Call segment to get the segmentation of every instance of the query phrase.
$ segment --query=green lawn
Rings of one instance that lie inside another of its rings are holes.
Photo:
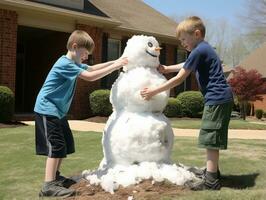
[[[253,121],[237,119],[233,119],[230,121],[229,128],[232,129],[240,129],[259,130],[266,130],[266,123],[264,124],[259,124],[251,123],[255,121]],[[173,118],[172,117],[171,122],[173,128],[190,129],[199,129],[201,125],[201,119],[191,119]]]
[[[205,199],[216,200],[256,200],[261,200],[266,199],[266,140],[241,140],[231,139],[229,142],[229,149],[226,151],[222,151],[221,156],[220,168],[223,175],[223,183],[224,187],[219,191],[214,192],[210,191],[195,192],[189,191],[184,191],[177,197],[166,197],[162,199],[200,200]],[[24,127],[0,129],[0,189],[0,199],[7,200],[31,200],[38,199],[38,193],[42,183],[43,178],[45,158],[40,156],[35,156],[34,147],[34,127],[29,126]],[[92,132],[74,132],[76,144],[76,153],[68,157],[63,166],[62,172],[66,175],[75,175],[85,169],[93,169],[97,167],[102,158],[101,139],[101,134]],[[205,158],[204,154],[205,150],[201,150],[196,147],[197,138],[183,137],[176,137],[172,158],[174,162],[180,162],[187,165],[203,166]]]

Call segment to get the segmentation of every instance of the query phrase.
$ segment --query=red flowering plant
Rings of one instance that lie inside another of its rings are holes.
[[[228,82],[231,86],[234,94],[237,98],[240,105],[240,110],[242,118],[245,120],[246,116],[246,111],[248,102],[253,102],[257,100],[261,100],[263,99],[261,95],[266,93],[266,81],[258,71],[254,69],[248,71],[244,69],[240,66],[236,67],[233,72],[233,76]]]

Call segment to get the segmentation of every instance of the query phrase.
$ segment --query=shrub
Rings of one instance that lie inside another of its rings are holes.
[[[0,86],[0,122],[6,122],[11,121],[14,113],[14,103],[15,101],[13,92],[7,87],[3,86]]]
[[[103,116],[109,116],[112,112],[112,106],[109,100],[110,92],[110,90],[96,90],[90,94],[89,97],[89,101],[92,112],[94,115]]]
[[[180,93],[177,97],[177,99],[180,100],[181,104],[182,112],[184,116],[191,117],[200,117],[201,113],[202,114],[204,106],[204,99],[202,95],[199,91],[187,91]]]
[[[263,115],[264,118],[266,118],[266,112],[264,112]]]
[[[257,119],[261,119],[263,114],[263,110],[261,109],[257,109],[255,112],[256,117]]]
[[[182,116],[182,112],[181,103],[178,99],[174,98],[169,98],[168,101],[167,105],[164,110],[163,113],[168,117],[178,117]]]

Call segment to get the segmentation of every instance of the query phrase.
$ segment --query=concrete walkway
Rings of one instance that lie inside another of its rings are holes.
[[[266,140],[266,130],[246,130],[234,129],[230,129],[229,132],[229,138],[246,139],[261,139]],[[80,120],[68,120],[71,129],[73,130],[80,131],[89,131],[102,132],[104,128],[105,124],[103,123],[97,123]],[[176,136],[198,137],[199,131],[198,129],[181,129],[173,128],[174,134]],[[23,121],[23,123],[30,125],[34,125],[34,122],[30,121]]]

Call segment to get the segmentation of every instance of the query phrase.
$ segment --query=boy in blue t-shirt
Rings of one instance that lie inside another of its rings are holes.
[[[42,196],[64,197],[73,195],[76,192],[72,189],[69,189],[70,185],[76,183],[72,180],[60,175],[59,170],[63,159],[69,154],[74,153],[75,149],[73,136],[66,118],[75,90],[77,78],[81,78],[87,81],[93,81],[99,79],[108,74],[120,68],[128,62],[126,58],[121,58],[117,60],[95,65],[89,67],[81,62],[88,59],[88,55],[94,50],[94,43],[90,36],[85,32],[80,30],[75,30],[70,36],[67,43],[68,52],[57,60],[50,71],[37,97],[34,109],[36,114],[35,123],[36,154],[47,156],[45,171],[45,180],[39,195]]]
[[[201,19],[195,16],[188,18],[180,23],[176,28],[178,38],[186,50],[191,52],[185,63],[168,66],[159,65],[159,71],[166,73],[179,71],[177,75],[160,86],[156,88],[144,88],[141,92],[142,97],[148,101],[152,96],[181,84],[189,75],[193,71],[195,72],[199,87],[204,97],[205,104],[202,119],[202,123],[199,138],[199,147],[206,148],[207,160],[206,169],[198,174],[202,179],[201,181],[187,185],[194,190],[200,190],[207,189],[218,190],[221,188],[220,179],[220,173],[218,167],[220,149],[227,149],[228,131],[233,99],[232,91],[230,87],[227,83],[222,69],[221,62],[215,51],[208,43],[204,41],[205,33],[205,27]]]

